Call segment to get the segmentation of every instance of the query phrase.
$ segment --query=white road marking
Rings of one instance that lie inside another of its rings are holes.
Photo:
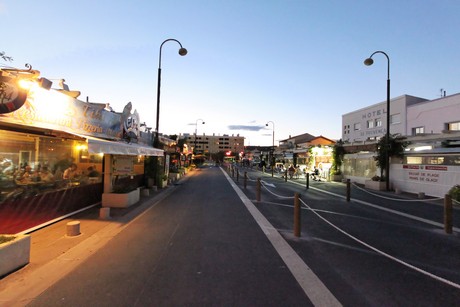
[[[260,212],[256,207],[233,181],[223,169],[221,169],[228,181],[253,217],[274,247],[308,297],[315,306],[342,306],[342,305],[316,275],[304,262],[271,224]]]

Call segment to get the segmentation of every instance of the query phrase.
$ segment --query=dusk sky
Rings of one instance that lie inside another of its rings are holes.
[[[449,95],[460,92],[460,58],[459,53],[460,1],[456,0],[329,0],[322,1],[302,0],[169,0],[165,1],[143,0],[81,0],[77,1],[33,0],[0,0],[0,14],[2,29],[0,50],[13,58],[12,62],[1,61],[0,65],[22,68],[28,63],[57,86],[59,79],[64,78],[71,89],[81,91],[80,100],[110,104],[115,111],[121,112],[129,101],[139,113],[141,121],[155,129],[158,61],[161,42],[171,38],[178,39],[189,52],[185,57],[179,56],[177,43],[169,41],[162,48],[162,70],[160,134],[194,133],[196,120],[202,119],[207,123],[198,125],[198,134],[239,134],[246,137],[245,145],[272,145],[272,124],[266,125],[269,121],[275,122],[275,142],[304,133],[335,139],[341,138],[341,122],[343,114],[386,100],[387,59],[381,54],[374,55],[374,66],[365,66],[362,62],[376,50],[386,51],[390,58],[391,98],[406,94],[429,99],[440,98],[442,88]]]

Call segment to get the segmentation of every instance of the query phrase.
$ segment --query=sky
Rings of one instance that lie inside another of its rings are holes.
[[[1,43],[0,50],[14,59],[0,64],[23,69],[27,62],[57,86],[60,79],[65,79],[71,90],[80,90],[82,101],[108,103],[119,113],[129,101],[140,115],[140,120],[155,130],[159,55],[161,49],[160,133],[171,135],[189,133],[225,135],[245,136],[245,145],[272,146],[272,132],[276,143],[292,136],[307,133],[336,140],[342,137],[342,115],[386,100],[387,60],[383,54],[375,54],[373,66],[364,66],[363,61],[376,51],[384,51],[390,58],[391,98],[406,94],[429,99],[440,98],[442,89],[449,95],[460,92],[460,39],[460,0],[227,0],[84,0],[74,1],[40,0],[0,0]],[[166,39],[177,39],[188,52],[186,56],[178,55],[179,44],[171,40],[160,46]]]

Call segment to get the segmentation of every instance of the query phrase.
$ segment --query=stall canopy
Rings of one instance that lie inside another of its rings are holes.
[[[164,152],[163,150],[151,147],[145,145],[135,144],[131,144],[114,141],[110,141],[91,137],[85,136],[87,138],[88,148],[88,152],[95,154],[99,153],[119,155],[135,155],[158,156],[163,156]]]

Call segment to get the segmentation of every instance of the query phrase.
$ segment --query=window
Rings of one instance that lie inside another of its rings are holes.
[[[373,128],[374,126],[374,120],[368,120],[367,123],[367,128]]]
[[[398,114],[394,114],[390,116],[390,123],[392,124],[396,124],[401,123],[401,117],[399,113]]]
[[[102,181],[102,155],[88,153],[87,145],[84,141],[62,138],[58,138],[0,130],[0,193],[0,203],[13,194],[16,199],[31,196],[27,193],[31,191],[35,194],[39,194],[81,185],[94,183]],[[63,175],[73,162],[77,167],[73,181],[65,180]],[[88,173],[95,171],[100,175],[94,177],[98,180],[90,180]]]
[[[361,123],[355,123],[354,126],[354,130],[357,131],[357,130],[361,130]]]
[[[381,127],[382,125],[382,119],[381,118],[377,118],[376,120],[375,118],[375,126],[377,127]]]
[[[407,156],[408,157],[405,157],[407,165],[408,164],[422,164],[422,157],[417,157]]]
[[[423,134],[424,132],[424,127],[414,127],[416,128],[412,128],[412,135],[416,136],[415,135]]]
[[[447,130],[452,131],[460,131],[460,122],[454,122],[452,123],[448,123],[447,126]]]

